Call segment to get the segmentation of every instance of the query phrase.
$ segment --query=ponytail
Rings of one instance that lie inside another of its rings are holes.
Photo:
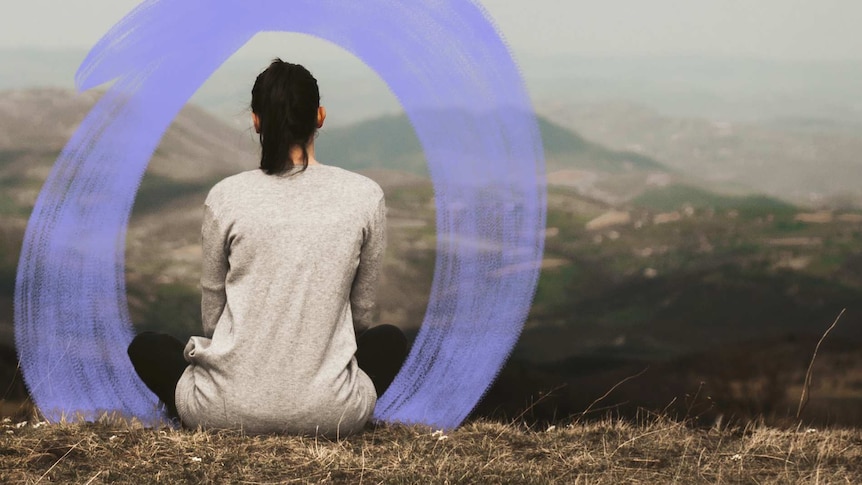
[[[320,102],[317,80],[302,65],[286,63],[277,57],[268,68],[257,77],[252,90],[251,110],[260,120],[261,170],[268,174],[278,174],[293,169],[295,165],[290,155],[291,149],[298,146],[302,151],[302,171],[307,168],[308,160],[307,146],[317,129],[317,114]]]

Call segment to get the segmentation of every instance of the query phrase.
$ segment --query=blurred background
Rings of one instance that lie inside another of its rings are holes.
[[[545,257],[533,307],[513,355],[475,414],[540,423],[573,416],[588,418],[610,412],[629,417],[643,409],[710,422],[756,418],[783,421],[796,413],[806,371],[818,340],[843,309],[847,310],[818,353],[805,418],[809,423],[862,425],[862,35],[856,27],[862,4],[853,0],[709,0],[483,1],[519,64],[541,128],[547,164],[548,216]],[[422,323],[436,260],[434,192],[420,145],[397,100],[374,72],[335,44],[297,34],[267,33],[256,36],[210,78],[176,119],[153,156],[135,204],[126,247],[128,299],[136,329],[165,331],[183,339],[199,331],[200,211],[208,188],[225,176],[256,167],[258,154],[248,107],[253,79],[276,56],[306,65],[318,78],[328,119],[317,140],[318,160],[366,174],[384,187],[389,207],[389,241],[379,299],[379,322],[396,324],[412,337]],[[21,413],[27,398],[15,356],[12,297],[23,232],[37,194],[60,150],[107,86],[83,93],[74,92],[74,74],[90,46],[139,2],[132,0],[32,0],[0,6],[0,387],[3,414]]]

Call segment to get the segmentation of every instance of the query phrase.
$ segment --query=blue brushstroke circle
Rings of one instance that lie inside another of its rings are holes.
[[[126,230],[135,195],[150,158],[169,124],[198,87],[231,55],[259,31],[301,32],[336,43],[366,63],[385,80],[404,108],[422,144],[435,189],[437,257],[429,305],[417,339],[403,369],[375,408],[375,419],[453,428],[462,422],[490,386],[517,341],[535,292],[544,243],[545,205],[544,162],[538,126],[517,67],[487,14],[476,3],[465,0],[294,0],[150,0],[142,3],[98,42],[80,68],[76,79],[81,90],[114,81],[68,142],[41,191],[28,224],[18,269],[15,294],[16,343],[26,384],[38,408],[51,421],[76,415],[91,420],[102,412],[117,412],[151,422],[160,418],[156,400],[137,377],[125,353],[134,333],[126,299],[124,257]]]

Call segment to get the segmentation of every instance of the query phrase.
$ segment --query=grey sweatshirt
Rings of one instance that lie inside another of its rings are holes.
[[[267,175],[258,169],[228,177],[214,186],[206,199],[202,229],[203,266],[201,279],[203,336],[190,337],[185,349],[185,359],[190,363],[176,387],[176,405],[183,424],[193,427],[241,429],[249,433],[289,433],[343,436],[361,429],[373,412],[377,397],[371,380],[357,365],[355,332],[370,327],[377,279],[385,246],[385,202],[381,188],[369,178],[332,166],[317,164],[292,175]]]

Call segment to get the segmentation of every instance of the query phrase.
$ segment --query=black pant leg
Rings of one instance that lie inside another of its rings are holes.
[[[394,379],[403,364],[408,352],[406,337],[400,329],[392,325],[381,325],[369,329],[358,336],[356,357],[359,366],[373,381],[378,396],[382,395]]]
[[[185,344],[170,335],[151,332],[143,332],[134,338],[128,349],[128,354],[135,370],[141,379],[147,386],[164,403],[171,418],[178,418],[175,399],[175,393],[177,384],[188,364],[185,360],[183,354]]]

